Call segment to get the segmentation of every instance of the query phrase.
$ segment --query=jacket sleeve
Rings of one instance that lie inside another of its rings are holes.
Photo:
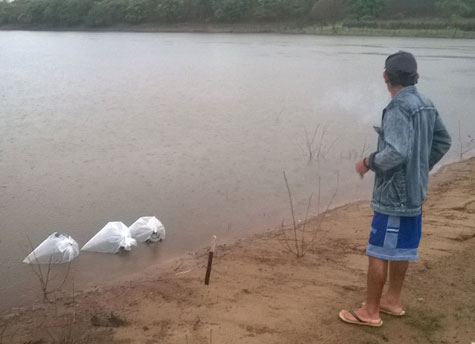
[[[368,160],[369,168],[378,173],[383,173],[392,169],[406,162],[411,152],[413,136],[413,126],[408,114],[407,115],[403,109],[396,105],[386,111],[383,121],[382,126],[384,145],[382,150],[371,154]]]
[[[434,126],[433,136],[431,148],[429,158],[429,171],[433,168],[437,162],[439,162],[442,158],[447,152],[451,146],[451,138],[441,119],[439,115],[437,114]]]

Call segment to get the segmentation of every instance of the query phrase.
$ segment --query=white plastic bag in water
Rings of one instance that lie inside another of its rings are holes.
[[[92,238],[80,249],[84,251],[88,251],[106,253],[116,253],[123,250],[130,251],[132,246],[136,246],[136,240],[132,238],[129,230],[127,226],[121,222],[109,222]]]
[[[129,227],[131,234],[133,238],[140,242],[156,242],[161,241],[165,239],[165,229],[161,222],[154,216],[145,216],[147,217],[142,217],[137,220]]]
[[[79,248],[77,242],[70,236],[66,234],[55,232],[47,238],[23,260],[24,263],[31,264],[58,264],[70,262],[78,256],[79,252]]]

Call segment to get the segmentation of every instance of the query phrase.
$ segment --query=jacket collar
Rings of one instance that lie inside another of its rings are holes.
[[[417,90],[416,86],[412,85],[413,86],[407,86],[402,89],[397,93],[395,97],[391,99],[391,100],[384,110],[383,111],[383,116],[385,111],[388,108],[399,99],[402,98],[403,98],[408,94],[417,94]]]
[[[416,86],[412,85],[413,86],[407,86],[400,90],[393,99],[394,100],[401,97],[404,97],[404,95],[409,94],[413,94],[417,93],[417,89]]]

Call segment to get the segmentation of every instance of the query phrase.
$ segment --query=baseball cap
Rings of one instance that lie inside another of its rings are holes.
[[[399,51],[396,53],[391,55],[386,59],[385,64],[385,68],[387,72],[403,73],[412,74],[417,74],[417,63],[415,57],[411,53],[403,51]]]

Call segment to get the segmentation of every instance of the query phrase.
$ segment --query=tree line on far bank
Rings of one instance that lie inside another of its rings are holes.
[[[352,26],[366,26],[379,20],[390,26],[397,22],[407,21],[408,18],[446,18],[450,20],[475,17],[475,0],[12,0],[0,0],[0,25],[12,25],[67,28],[78,26],[101,27],[123,24],[166,23],[251,23],[274,22],[300,22],[306,24],[317,23],[335,25],[336,22],[347,21]],[[473,21],[470,22],[469,30],[473,30]]]

